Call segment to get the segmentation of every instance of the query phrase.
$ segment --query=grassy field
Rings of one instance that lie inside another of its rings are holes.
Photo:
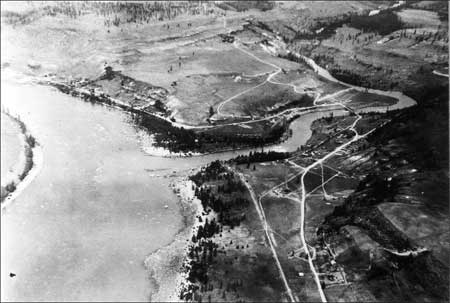
[[[237,165],[237,170],[245,174],[245,175],[257,194],[262,194],[262,193],[283,182],[288,178],[298,172],[298,169],[288,164],[276,161],[277,162],[252,163],[250,167],[247,168],[247,164]]]
[[[448,218],[444,216],[436,220],[436,214],[430,214],[418,205],[410,205],[402,203],[385,203],[378,206],[381,212],[400,230],[419,245],[432,249],[438,258],[444,263],[448,262],[447,256],[449,255],[449,243],[448,238],[450,231],[447,227],[446,231],[442,232],[442,226],[444,225],[449,226]]]
[[[101,75],[106,65],[137,81],[165,89],[168,93],[165,103],[176,120],[188,124],[204,124],[210,116],[210,106],[215,110],[220,103],[264,81],[268,74],[275,71],[274,64],[288,71],[303,69],[299,64],[275,57],[263,51],[259,44],[240,46],[258,58],[256,58],[228,43],[224,42],[218,35],[234,29],[241,29],[248,14],[244,12],[227,12],[225,24],[219,13],[200,15],[181,15],[170,21],[158,21],[147,23],[125,23],[118,26],[105,26],[105,22],[111,16],[103,16],[86,9],[74,19],[64,14],[46,15],[37,10],[31,10],[31,18],[24,24],[11,24],[6,22],[2,28],[2,50],[6,55],[2,57],[2,65],[19,72],[34,76],[53,74],[62,79],[84,78],[95,79]],[[263,90],[244,95],[230,103],[233,113],[238,116],[259,115],[266,111],[288,103],[297,104],[299,94],[295,94],[289,86],[269,84]],[[107,83],[98,83],[105,92],[120,99],[133,99],[133,93],[122,92],[117,82],[111,81]],[[297,79],[290,77],[295,84],[301,82],[302,76]],[[140,107],[142,102],[130,101]],[[49,39],[56,42],[48,45]],[[262,92],[262,97],[254,97]],[[256,15],[265,13],[255,11]],[[286,79],[278,79],[282,82]]]
[[[167,105],[177,112],[175,118],[179,121],[193,122],[198,121],[204,121],[211,116],[210,109],[211,106],[216,114],[218,104],[235,95],[259,84],[264,81],[262,77],[252,78],[243,77],[241,73],[231,72],[227,73],[198,74],[188,76],[180,81],[175,88],[174,97],[174,102],[169,102]]]
[[[219,302],[240,301],[285,301],[285,290],[281,280],[271,252],[267,244],[262,223],[259,218],[246,188],[235,184],[236,179],[227,170],[219,167],[215,161],[210,167],[214,166],[220,168],[203,171],[194,177],[196,184],[215,197],[211,201],[223,201],[220,207],[212,206],[215,211],[210,214],[211,208],[207,207],[204,213],[210,220],[212,215],[219,224],[218,231],[203,239],[199,237],[191,245],[197,245],[204,240],[212,241],[217,250],[213,255],[206,260],[206,251],[202,261],[196,263],[200,265],[206,262],[207,282],[203,283],[196,280],[190,282],[201,287],[195,292],[194,298],[196,301],[201,300]],[[226,205],[237,199],[241,199],[239,203],[228,209]],[[206,224],[205,216],[200,222]],[[208,200],[202,197],[202,203]],[[203,195],[198,193],[198,197]]]
[[[266,83],[250,91],[247,94],[240,96],[225,104],[222,109],[223,113],[230,115],[236,114],[237,115],[245,115],[247,116],[252,115],[258,117],[264,116],[267,112],[275,111],[282,106],[303,107],[312,106],[312,99],[305,94],[296,93],[292,87],[270,83]]]
[[[269,10],[224,11],[219,7],[211,8],[214,12],[207,10],[200,14],[181,14],[169,20],[137,21],[122,22],[117,26],[107,25],[112,14],[101,15],[87,4],[76,17],[64,14],[41,14],[39,10],[32,10],[25,24],[11,24],[10,19],[6,19],[2,37],[2,49],[7,56],[2,56],[2,66],[8,65],[9,69],[36,76],[52,74],[67,80],[78,78],[96,79],[107,65],[138,83],[159,87],[167,91],[162,101],[176,121],[192,125],[208,124],[207,119],[213,116],[219,120],[227,117],[261,117],[269,112],[273,113],[291,107],[311,106],[311,96],[332,93],[344,87],[321,79],[303,64],[276,57],[268,52],[264,42],[269,32],[251,20],[258,18],[266,22],[279,18],[290,10],[309,11],[314,18],[334,16],[329,7],[317,8],[315,2],[294,5],[288,2],[278,3]],[[100,84],[105,91],[138,107],[145,105],[145,101],[139,101],[134,92],[124,92],[115,81]],[[372,3],[356,4],[339,8],[340,13],[352,11],[356,9],[367,10],[374,7]],[[234,31],[240,42],[236,45],[223,41],[219,35]],[[356,34],[355,30],[344,26],[337,35]],[[261,83],[279,68],[283,70],[271,78],[274,83]],[[225,116],[216,115],[218,106],[234,96],[238,96],[223,104],[222,110]],[[354,102],[362,103],[371,96],[357,95]],[[323,43],[333,48],[334,39]],[[47,40],[53,40],[55,44],[47,44]]]
[[[338,83],[326,81],[326,80],[319,77],[310,70],[305,68],[295,70],[291,70],[278,74],[272,79],[276,82],[291,84],[295,86],[297,91],[305,93],[319,93],[322,95],[331,94],[335,92],[346,88],[345,86]]]
[[[324,17],[317,20],[321,25],[310,25],[310,31],[296,32],[292,30],[280,29],[280,33],[288,43],[289,47],[312,58],[320,65],[328,69],[334,75],[343,81],[366,87],[376,87],[386,90],[392,89],[399,90],[417,90],[414,94],[419,95],[424,86],[446,80],[438,78],[432,74],[432,70],[445,70],[448,65],[448,2],[422,1],[415,3],[406,3],[404,7],[397,8],[390,12],[379,13],[369,17],[367,12],[361,11],[362,16],[356,17],[342,14],[341,18]],[[373,10],[392,4],[387,2],[372,6]],[[366,2],[368,6],[376,3]]]
[[[436,27],[440,25],[440,21],[437,13],[435,12],[423,10],[415,9],[406,9],[397,13],[401,20],[403,22],[409,26],[414,27]]]

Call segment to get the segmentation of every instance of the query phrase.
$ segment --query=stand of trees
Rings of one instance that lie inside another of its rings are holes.
[[[383,11],[378,14],[371,16],[367,16],[355,15],[351,16],[348,24],[352,27],[362,30],[364,32],[375,32],[381,35],[386,35],[403,28],[403,24],[398,16],[393,11],[387,10],[388,11]]]
[[[223,163],[217,160],[211,163],[196,174],[189,178],[197,185],[195,192],[196,197],[200,199],[204,210],[208,213],[211,210],[218,214],[218,220],[214,219],[210,220],[206,218],[203,223],[192,237],[191,244],[188,249],[189,262],[184,264],[184,269],[187,273],[190,284],[183,286],[179,295],[180,299],[187,301],[201,301],[201,293],[205,291],[213,291],[213,286],[208,275],[208,270],[211,265],[215,263],[218,256],[218,246],[211,238],[217,234],[221,234],[224,226],[229,226],[232,228],[240,224],[245,218],[246,209],[251,204],[247,199],[235,194],[244,192],[246,188],[235,175],[234,173],[227,170]],[[229,283],[225,291],[242,286],[242,281]],[[204,185],[208,182],[212,182],[216,185]],[[220,281],[219,289],[222,289],[222,281]]]
[[[209,152],[213,152],[229,148],[246,147],[260,147],[268,144],[277,142],[288,128],[287,123],[280,123],[266,130],[260,134],[249,135],[232,132],[225,133],[216,129],[199,132],[181,127],[176,127],[167,121],[144,111],[134,109],[130,106],[123,105],[112,102],[108,95],[104,94],[95,95],[93,89],[88,93],[78,94],[71,85],[51,82],[49,84],[55,87],[62,92],[74,96],[78,96],[91,103],[100,103],[110,105],[114,105],[132,113],[131,119],[135,126],[154,135],[155,145],[165,148],[175,153],[180,152],[198,152],[202,153]],[[164,104],[155,106],[161,111],[165,109]]]
[[[224,197],[224,194],[230,194],[236,192],[242,192],[246,187],[240,182],[235,180],[233,175],[233,179],[227,179],[224,185],[218,186],[217,190],[217,194],[212,191],[211,187],[201,188],[197,189],[195,194],[201,201],[202,205],[205,210],[211,209],[218,214],[218,222],[224,225],[227,225],[231,227],[238,226],[241,221],[245,219],[245,208],[249,206],[249,202],[248,199],[237,197]],[[210,229],[206,230],[202,230],[199,236],[206,235],[211,236],[214,232],[211,234],[212,229],[211,223],[206,226]]]
[[[263,11],[272,10],[275,6],[275,2],[273,1],[259,0],[261,1],[230,1],[218,3],[216,3],[216,6],[224,10],[235,10],[239,12],[246,11],[250,9],[257,9]]]
[[[269,151],[267,152],[251,152],[247,155],[240,155],[229,161],[231,161],[237,164],[248,164],[254,162],[264,162],[280,160],[288,158],[291,154],[288,152],[283,152]]]
[[[216,160],[212,162],[207,166],[202,168],[201,171],[196,174],[192,176],[190,176],[190,180],[192,180],[197,186],[201,186],[205,181],[212,179],[218,179],[222,178],[222,175],[228,171],[225,168],[219,160]]]
[[[21,121],[19,117],[14,117],[6,110],[2,106],[2,112],[10,117],[18,124],[21,131],[25,138],[24,155],[25,153],[25,162],[24,167],[22,171],[18,176],[19,181],[22,181],[27,175],[32,168],[34,164],[33,157],[33,149],[36,145],[36,141],[34,137],[28,133],[25,123]],[[11,193],[16,190],[17,183],[16,185],[17,179],[9,183],[5,186],[1,186],[0,197],[0,201],[2,201]]]

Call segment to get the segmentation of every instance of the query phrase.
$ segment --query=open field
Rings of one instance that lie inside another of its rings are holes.
[[[443,216],[437,220],[435,215],[430,215],[419,206],[400,203],[388,203],[384,204],[380,204],[378,207],[383,214],[393,224],[419,245],[430,248],[443,263],[447,262],[449,253],[449,244],[448,237],[450,233],[448,218]],[[447,226],[446,230],[442,230],[442,225]]]
[[[273,242],[283,270],[286,276],[287,282],[293,293],[294,298],[298,300],[317,300],[318,296],[315,284],[311,282],[312,276],[308,266],[300,237],[300,223],[299,219],[300,207],[297,195],[287,197],[286,194],[292,191],[289,185],[277,187],[280,183],[287,181],[299,172],[298,168],[293,167],[284,162],[276,162],[266,162],[258,164],[251,164],[250,168],[246,168],[245,165],[238,167],[238,171],[242,171],[246,179],[257,195],[261,200],[261,206],[267,219],[267,223],[270,230],[270,236]],[[278,188],[272,191],[274,187]]]
[[[240,115],[260,117],[267,113],[276,112],[278,108],[285,107],[306,107],[312,105],[312,97],[305,94],[296,93],[293,88],[271,83],[266,83],[240,97],[234,99],[224,105],[221,111],[227,115]]]
[[[408,95],[413,96],[418,99],[428,92],[423,87],[436,87],[445,85],[446,78],[432,72],[442,70],[445,76],[448,63],[448,3],[436,1],[423,1],[415,3],[404,3],[400,5],[393,5],[387,2],[372,6],[374,12],[371,16],[366,12],[361,11],[361,16],[345,15],[335,18],[330,14],[315,20],[320,20],[320,24],[313,25],[312,21],[308,30],[297,32],[287,26],[289,24],[265,22],[265,26],[278,33],[287,44],[288,48],[311,57],[321,66],[327,69],[337,78],[345,82],[361,86],[408,91]],[[382,10],[392,5],[391,9],[384,11]],[[368,6],[376,3],[366,2]]]
[[[188,16],[181,18],[179,22],[142,24],[134,28],[129,24],[124,24],[119,27],[105,27],[100,16],[88,12],[75,18],[68,18],[63,15],[49,16],[42,16],[33,21],[33,26],[25,25],[15,28],[14,36],[5,31],[3,50],[8,49],[7,56],[2,56],[2,65],[7,64],[7,68],[34,76],[54,75],[63,80],[86,78],[91,80],[96,79],[102,74],[104,67],[108,66],[137,83],[143,83],[143,90],[136,86],[133,92],[125,92],[128,83],[123,84],[116,81],[98,82],[104,93],[138,107],[146,104],[141,102],[132,100],[136,94],[146,95],[145,87],[160,87],[168,92],[161,100],[165,104],[175,120],[191,125],[204,124],[211,115],[210,106],[214,112],[220,103],[262,83],[275,68],[270,64],[275,64],[288,70],[301,68],[299,64],[274,57],[262,51],[260,46],[256,45],[243,51],[232,44],[223,42],[218,34],[225,33],[234,28],[239,29],[244,23],[243,17],[237,13],[228,17],[224,28],[223,20],[215,15],[198,17]],[[268,89],[275,91],[261,100],[253,100],[247,103],[247,95],[235,99],[233,109],[237,116],[244,116],[253,115],[260,115],[264,109],[291,103],[296,106],[304,106],[296,103],[298,96],[290,86],[278,85],[268,83]],[[53,47],[43,42],[49,39],[56,42],[59,47]],[[250,91],[249,99],[253,96]]]
[[[266,241],[262,223],[259,219],[253,203],[249,202],[249,193],[237,181],[234,174],[217,162],[213,162],[210,166],[190,178],[197,184],[196,194],[203,206],[202,216],[197,217],[200,226],[195,232],[191,243],[187,270],[189,284],[183,288],[181,294],[186,299],[190,298],[215,301],[234,301],[238,300],[279,301],[285,299],[283,285]]]
[[[296,62],[278,57],[286,54],[286,46],[282,39],[254,21],[255,17],[268,22],[287,12],[282,3],[278,3],[269,11],[254,9],[238,11],[205,5],[200,14],[181,13],[170,20],[130,20],[119,14],[120,20],[117,25],[111,25],[111,9],[106,5],[106,14],[101,13],[102,5],[91,7],[86,3],[75,17],[61,13],[39,15],[39,10],[33,11],[29,20],[17,27],[14,15],[8,17],[6,27],[14,26],[14,37],[6,36],[4,49],[17,50],[2,58],[2,65],[7,69],[37,77],[48,76],[64,83],[74,81],[82,87],[99,89],[99,93],[135,108],[158,114],[171,124],[196,128],[211,127],[203,133],[228,137],[221,141],[231,140],[230,133],[238,134],[239,140],[248,136],[260,136],[259,142],[275,142],[285,135],[279,128],[287,109],[313,106],[313,98],[335,93],[344,86],[325,80],[310,70],[304,62]],[[348,97],[356,107],[367,103],[384,106],[393,100],[378,100],[375,96],[355,92],[355,96],[337,96],[329,101],[341,101]],[[343,11],[362,10],[373,8],[373,4],[344,6]],[[210,147],[199,147],[201,138],[192,138],[197,143],[192,151],[210,150]],[[104,78],[104,67],[111,68],[117,77]],[[239,124],[243,119],[249,120],[253,118],[268,119],[257,123]],[[156,142],[168,147],[174,144],[160,143],[167,139],[157,135]],[[42,42],[49,39],[57,41],[58,48]],[[172,136],[179,131],[166,130]],[[196,134],[185,134],[185,138],[191,138]],[[318,14],[328,15],[330,11],[326,10]],[[227,124],[223,128],[212,124]],[[87,86],[82,86],[90,81],[95,81]],[[25,41],[34,48],[26,47]],[[177,153],[181,149],[173,147]]]
[[[406,9],[397,13],[401,20],[409,26],[422,27],[436,27],[440,25],[440,21],[437,13],[435,12],[416,9]]]
[[[266,191],[270,189],[280,183],[284,182],[288,178],[294,174],[298,172],[298,170],[289,165],[283,163],[273,162],[266,162],[262,163],[255,163],[247,168],[247,164],[243,164],[236,166],[237,170],[241,172],[245,175],[257,194],[261,194]]]
[[[273,79],[274,81],[282,83],[290,84],[294,85],[297,92],[312,93],[318,93],[324,95],[331,94],[341,90],[345,89],[346,87],[338,83],[330,82],[323,79],[314,74],[311,70],[307,69],[300,69],[298,70],[292,70],[285,72],[277,74]]]
[[[386,203],[379,206],[381,212],[369,209],[353,214],[350,219],[342,219],[334,224],[341,224],[340,236],[326,232],[328,237],[322,237],[321,231],[316,229],[333,213],[343,212],[344,203],[350,203],[349,196],[355,188],[362,193],[355,196],[364,203],[377,203],[372,198],[366,202],[364,198],[373,194],[364,190],[364,186],[358,185],[360,178],[370,172],[370,168],[355,165],[359,159],[353,154],[366,153],[367,141],[363,140],[340,152],[334,157],[313,168],[304,177],[304,187],[306,191],[305,214],[305,237],[312,247],[310,251],[317,266],[322,285],[327,295],[333,298],[366,300],[394,298],[411,298],[401,290],[412,283],[404,271],[393,273],[393,277],[377,276],[389,270],[391,259],[384,248],[388,247],[400,247],[409,243],[401,234],[405,232],[411,240],[417,242],[410,236],[417,237],[419,245],[426,245],[428,249],[436,247],[433,251],[437,258],[442,260],[446,253],[444,236],[447,232],[441,233],[443,223],[431,225],[423,213],[411,213],[414,209],[418,210],[422,207],[404,204]],[[296,263],[306,257],[298,237],[299,233],[298,219],[300,215],[298,191],[300,186],[298,178],[294,178],[282,185],[293,173],[280,173],[279,168],[286,169],[286,162],[268,162],[239,165],[237,169],[243,173],[246,181],[259,197],[275,248],[281,263],[292,289],[296,295],[308,297],[308,292],[313,293],[314,289],[302,284],[302,290],[298,290],[297,285],[303,280],[289,275],[299,271],[308,274],[303,262]],[[313,134],[305,150],[295,153],[291,158],[289,167],[301,173],[302,169],[311,164],[310,156],[316,159],[322,157],[349,139],[344,137],[338,142],[334,140],[355,121],[355,116],[321,118],[312,125]],[[388,122],[388,117],[378,114],[362,115],[356,125],[357,131],[361,134]],[[416,202],[417,193],[408,189],[408,174],[415,171],[406,169],[397,171],[406,175],[393,183],[399,195],[388,199],[409,199]],[[425,232],[438,229],[439,237],[434,239],[416,232],[416,227]],[[389,194],[389,187],[385,190],[379,189],[373,192],[379,200],[381,195]],[[383,153],[376,153],[380,161],[362,161],[374,165],[384,162]],[[398,147],[387,145],[395,160],[398,154]],[[427,295],[417,290],[417,298],[426,299]],[[383,218],[382,212],[391,221],[393,225]],[[401,289],[394,283],[402,283]],[[403,165],[393,160],[392,164]],[[353,167],[346,164],[354,162]],[[443,270],[435,273],[442,275]],[[398,240],[389,240],[390,236]],[[385,287],[390,291],[382,291]],[[408,210],[402,210],[406,206]]]

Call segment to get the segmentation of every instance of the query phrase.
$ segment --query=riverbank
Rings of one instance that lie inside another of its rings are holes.
[[[41,146],[37,144],[32,150],[33,156],[33,166],[28,172],[25,178],[20,182],[16,185],[16,189],[13,192],[9,193],[7,197],[2,201],[1,205],[1,209],[2,213],[8,210],[7,209],[14,201],[32,182],[39,174],[43,166],[44,158]]]
[[[179,211],[179,200],[169,187],[172,177],[153,177],[151,172],[164,171],[164,175],[172,175],[174,170],[189,169],[196,166],[189,164],[201,160],[167,159],[151,157],[143,153],[134,128],[128,121],[128,116],[122,111],[105,106],[93,106],[87,102],[80,102],[47,86],[20,84],[6,80],[2,84],[2,103],[14,113],[20,115],[37,137],[45,157],[39,174],[2,214],[2,301],[107,301],[148,302],[150,288],[147,271],[142,263],[148,254],[170,244],[183,225],[183,221]],[[15,279],[8,276],[10,272],[16,273]]]
[[[180,295],[179,300],[188,301],[206,301],[210,302],[223,301],[281,301],[285,299],[283,286],[280,282],[277,269],[273,262],[271,252],[265,244],[265,236],[256,212],[250,201],[249,193],[232,170],[219,161],[214,161],[189,177],[197,186],[195,193],[204,210],[199,214],[197,226],[188,242],[188,248],[185,265],[182,269],[185,280],[179,289]]]
[[[389,108],[391,110],[398,109],[415,105],[417,102],[413,99],[402,92],[398,91],[386,91],[378,89],[368,88],[358,86],[348,83],[342,81],[335,78],[329,71],[317,64],[314,60],[296,52],[287,51],[296,57],[300,58],[311,68],[319,75],[329,81],[340,84],[358,91],[362,92],[366,92],[379,95],[393,97],[399,101]]]
[[[189,156],[197,154],[219,153],[229,150],[231,144],[233,149],[253,148],[261,146],[279,143],[285,133],[289,129],[287,125],[279,121],[275,123],[267,123],[267,121],[255,121],[256,130],[240,129],[237,133],[234,129],[238,124],[192,126],[181,124],[167,117],[167,112],[156,111],[147,107],[135,107],[116,98],[113,98],[106,93],[98,89],[94,89],[84,82],[74,83],[67,83],[64,81],[57,81],[49,79],[38,79],[36,83],[54,87],[61,92],[72,96],[81,98],[87,102],[103,104],[121,109],[131,114],[131,122],[139,129],[151,133],[154,147],[149,153],[158,156]]]
[[[19,155],[18,163],[14,164],[14,169],[6,176],[2,177],[1,194],[1,208],[2,212],[6,209],[7,205],[11,204],[14,200],[32,181],[38,174],[42,166],[43,160],[43,156],[41,148],[29,131],[26,126],[19,118],[14,116],[5,110],[2,110],[2,114],[6,115],[18,124],[21,132],[18,136],[22,147],[22,151]]]

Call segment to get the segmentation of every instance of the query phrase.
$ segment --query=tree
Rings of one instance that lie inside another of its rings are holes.
[[[214,110],[212,106],[210,106],[209,111],[210,116],[213,116],[214,114]]]

